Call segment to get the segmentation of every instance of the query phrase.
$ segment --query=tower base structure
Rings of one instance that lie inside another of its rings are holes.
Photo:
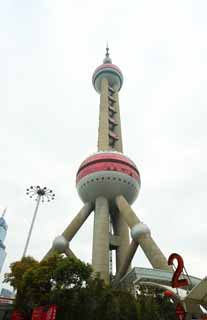
[[[86,158],[80,166],[76,176],[76,186],[79,195],[84,204],[83,208],[79,212],[69,225],[60,236],[56,237],[51,248],[46,255],[45,259],[55,251],[64,253],[68,256],[75,256],[70,247],[70,243],[93,210],[94,212],[93,245],[92,254],[92,264],[94,275],[98,275],[108,284],[113,279],[112,284],[115,286],[127,286],[128,278],[134,285],[139,282],[137,278],[132,278],[131,262],[138,248],[142,249],[153,269],[148,270],[148,277],[151,272],[151,279],[158,285],[162,285],[163,279],[169,283],[169,277],[172,277],[172,269],[168,264],[167,260],[153,238],[149,227],[138,218],[131,206],[137,197],[141,186],[140,174],[134,162],[123,153],[120,110],[119,105],[119,92],[122,87],[123,81],[123,76],[121,70],[114,64],[109,56],[109,49],[107,48],[105,57],[102,64],[96,69],[93,75],[92,80],[94,88],[100,95],[100,105],[98,139],[98,152]],[[202,304],[207,309],[207,281],[205,278],[199,282],[181,302],[188,315],[199,314],[198,303]],[[113,256],[115,256],[115,261],[116,269],[112,276]],[[192,285],[196,280],[191,278]],[[116,255],[112,255],[112,251],[115,251]],[[130,232],[131,240],[129,240],[129,230]]]
[[[120,110],[119,105],[119,93],[123,84],[123,76],[121,71],[117,66],[113,64],[109,54],[109,49],[107,48],[105,57],[102,64],[94,71],[92,79],[94,88],[100,96],[100,105],[98,139],[98,152],[86,158],[79,167],[76,177],[76,186],[79,195],[84,204],[84,206],[62,234],[55,239],[51,248],[47,254],[46,257],[55,251],[62,252],[69,256],[75,256],[69,246],[71,241],[93,210],[94,212],[93,244],[92,255],[92,265],[94,274],[98,274],[108,284],[112,278],[116,286],[131,268],[131,263],[136,251],[140,247],[143,251],[154,269],[171,270],[164,255],[159,248],[151,236],[151,232],[147,225],[142,223],[131,207],[132,203],[136,200],[139,192],[141,183],[140,176],[138,169],[134,162],[123,153]],[[112,276],[112,265],[115,265],[116,269]],[[131,234],[131,241],[130,243],[129,230]],[[113,264],[113,258],[115,258],[115,263]],[[115,250],[115,255],[111,254]]]
[[[103,195],[96,198],[95,204],[87,203],[81,210],[61,235],[54,240],[53,245],[45,257],[45,258],[52,254],[55,251],[64,253],[68,256],[75,256],[71,249],[69,248],[69,244],[89,215],[94,209],[94,223],[93,242],[92,265],[95,274],[99,275],[106,283],[110,282],[109,258],[111,250],[116,250],[116,257],[117,261],[115,278],[113,283],[117,285],[130,269],[131,263],[138,247],[141,247],[153,268],[169,271],[172,271],[171,267],[168,265],[167,260],[153,239],[150,230],[147,225],[141,222],[134,212],[126,199],[121,195],[117,195],[113,202],[109,202]],[[125,244],[129,237],[128,232],[128,227],[131,231],[131,242],[127,247]],[[126,232],[124,245],[120,231]],[[112,223],[113,233],[110,232],[110,223]],[[119,220],[115,225],[114,220],[117,220],[117,215],[119,216]]]

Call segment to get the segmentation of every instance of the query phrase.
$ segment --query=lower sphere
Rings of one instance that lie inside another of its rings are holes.
[[[113,200],[118,195],[123,195],[130,204],[134,202],[138,195],[140,187],[140,178],[139,173],[134,163],[127,157],[120,153],[116,152],[98,152],[92,156],[88,157],[81,165],[78,171],[76,179],[76,184],[78,192],[80,197],[84,203],[89,202],[94,202],[97,197],[102,196],[106,197],[109,200]]]

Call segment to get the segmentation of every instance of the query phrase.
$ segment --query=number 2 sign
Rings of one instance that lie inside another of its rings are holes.
[[[183,259],[182,258],[179,254],[175,253],[173,253],[169,256],[168,261],[168,265],[173,265],[173,261],[176,260],[178,265],[173,275],[172,280],[172,287],[175,288],[180,288],[188,285],[189,284],[187,279],[179,279],[179,277],[183,271],[184,265]]]

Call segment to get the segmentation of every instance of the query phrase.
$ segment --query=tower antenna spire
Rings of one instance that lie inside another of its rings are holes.
[[[7,208],[6,206],[3,210],[2,215],[2,217],[4,217],[6,213],[7,209]]]
[[[107,40],[106,49],[106,57],[109,57],[109,49],[108,42]]]
[[[112,59],[110,58],[109,49],[108,42],[107,40],[106,46],[106,50],[105,57],[103,61],[104,64],[111,64],[112,63]]]

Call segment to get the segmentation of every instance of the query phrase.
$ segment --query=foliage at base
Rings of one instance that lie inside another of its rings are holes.
[[[174,320],[176,319],[172,303],[164,298],[156,292],[143,289],[139,292],[136,300],[129,291],[116,289],[105,285],[101,279],[92,277],[92,269],[90,265],[84,263],[77,259],[69,258],[59,254],[55,254],[47,259],[39,262],[30,257],[26,257],[21,260],[10,264],[11,272],[5,275],[5,281],[15,288],[16,292],[15,304],[15,308],[23,313],[29,319],[31,319],[31,314],[33,309],[38,306],[47,306],[53,304],[58,305],[57,320],[88,320],[151,320]]]

